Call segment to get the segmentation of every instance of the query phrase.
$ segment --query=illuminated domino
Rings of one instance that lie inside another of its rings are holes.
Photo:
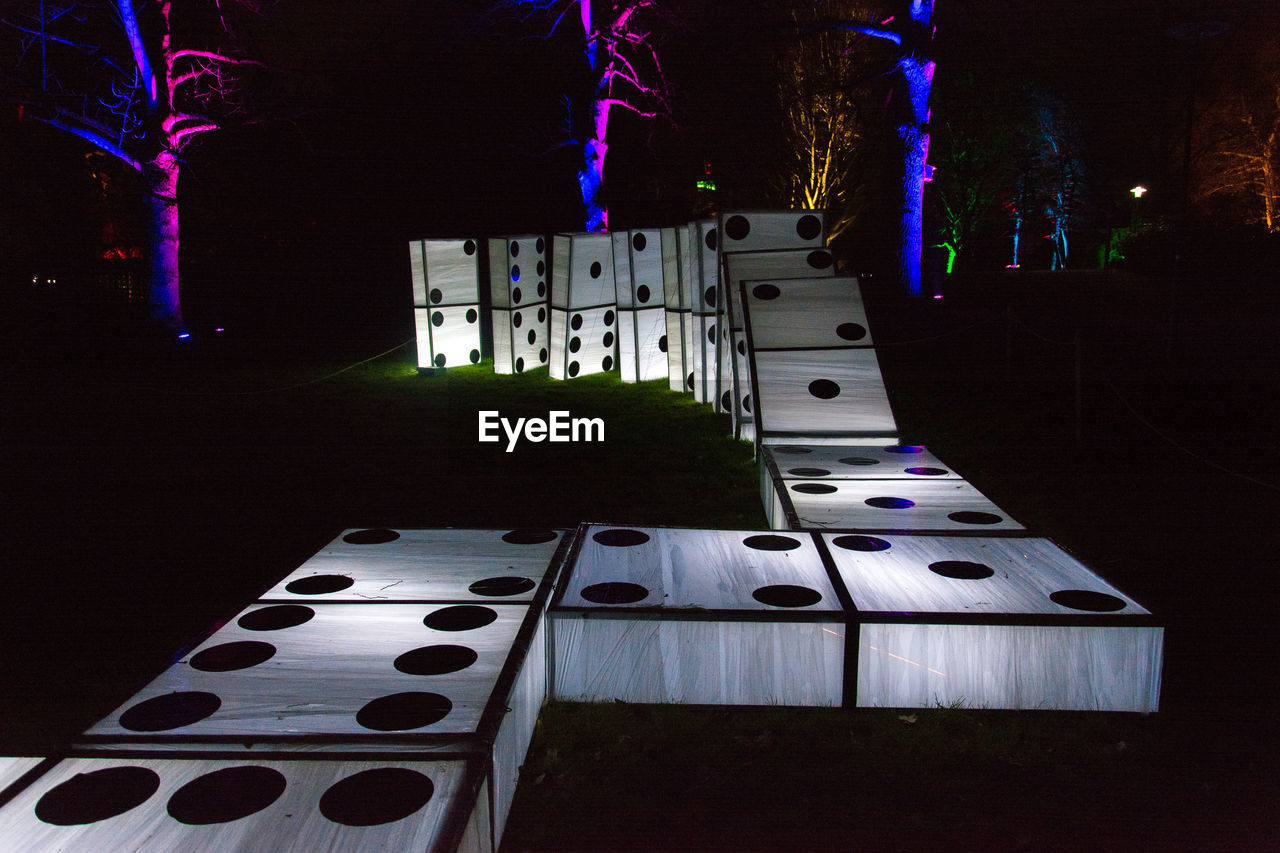
[[[410,242],[410,262],[414,307],[418,365],[421,370],[479,363],[481,357],[479,310],[478,243],[472,239],[459,240],[420,240]]]
[[[668,369],[667,354],[668,349],[664,286],[665,250],[662,231],[650,229],[613,232],[612,236],[618,318],[619,363],[622,382],[632,382],[666,378]]]
[[[494,348],[494,371],[500,374],[519,373],[548,364],[550,356],[548,282],[545,238],[541,234],[492,238],[488,242],[490,273],[490,290]]]
[[[618,329],[612,240],[609,233],[556,234],[553,238],[552,300],[550,313],[551,337],[549,372],[552,379],[562,379],[611,371],[617,367]]]

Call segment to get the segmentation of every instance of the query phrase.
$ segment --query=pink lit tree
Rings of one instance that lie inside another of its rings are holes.
[[[546,38],[556,33],[566,18],[575,17],[580,24],[583,48],[590,75],[591,91],[588,100],[585,138],[571,142],[583,145],[582,161],[577,176],[588,231],[608,230],[608,213],[602,191],[605,161],[608,150],[607,136],[612,108],[617,107],[647,119],[670,118],[671,112],[667,86],[656,47],[658,28],[666,21],[666,14],[655,0],[503,0],[501,7],[518,14],[522,23],[538,18],[550,19],[544,31]]]
[[[174,4],[169,0],[29,0],[20,6],[8,3],[0,21],[17,42],[0,97],[20,104],[24,114],[80,137],[139,174],[144,192],[151,275],[151,319],[174,334],[185,331],[180,294],[179,174],[186,154],[198,138],[242,117],[245,75],[262,65],[236,51],[236,22],[231,16],[237,6],[255,13],[251,0]]]

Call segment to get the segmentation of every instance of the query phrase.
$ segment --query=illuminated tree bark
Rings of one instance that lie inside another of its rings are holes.
[[[921,296],[921,254],[923,242],[923,191],[926,177],[929,142],[929,100],[935,65],[932,55],[933,29],[932,24],[933,0],[902,0],[896,6],[896,14],[878,24],[838,23],[834,26],[891,42],[899,49],[893,70],[894,82],[889,108],[897,146],[896,154],[902,164],[897,240],[895,244],[895,274],[900,285],[912,296]]]
[[[153,321],[174,334],[185,332],[180,293],[179,175],[183,153],[201,136],[237,116],[240,71],[261,64],[237,55],[220,43],[233,41],[225,15],[231,4],[214,3],[203,9],[183,5],[182,12],[192,16],[181,29],[192,44],[178,45],[171,0],[83,0],[56,5],[47,0],[10,11],[2,21],[19,41],[15,74],[6,86],[5,97],[23,104],[31,116],[82,138],[140,174],[144,190],[151,276],[151,314]],[[218,34],[209,42],[194,42],[194,33],[207,38],[207,23],[216,19]]]
[[[587,106],[587,133],[581,141],[583,148],[582,163],[577,176],[584,212],[584,224],[587,231],[608,230],[608,213],[604,198],[604,168],[609,146],[607,140],[611,108],[617,106],[645,118],[670,118],[671,111],[661,64],[655,46],[657,36],[653,27],[663,16],[657,0],[632,0],[605,2],[598,0],[506,0],[505,6],[523,11],[522,20],[526,21],[536,14],[553,16],[546,36],[554,34],[569,12],[576,6],[582,29],[583,47],[591,77],[591,89]]]

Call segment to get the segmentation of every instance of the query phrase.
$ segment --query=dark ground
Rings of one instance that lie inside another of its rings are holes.
[[[1050,536],[1168,622],[1162,711],[1153,716],[1016,712],[552,706],[544,713],[503,849],[1071,849],[1280,850],[1274,818],[1276,670],[1270,641],[1277,605],[1274,519],[1280,507],[1280,454],[1273,439],[1280,380],[1271,343],[1280,315],[1280,296],[1206,286],[1179,295],[1172,339],[1167,285],[1138,277],[1031,273],[952,280],[942,301],[907,302],[866,286],[873,327],[904,440],[928,445],[1028,528]],[[7,648],[0,676],[0,754],[47,754],[122,702],[188,643],[242,606],[347,526],[567,526],[586,521],[719,527],[764,526],[750,451],[726,438],[727,421],[657,383],[624,387],[611,377],[552,384],[540,376],[496,377],[483,366],[418,378],[408,347],[319,383],[314,380],[406,340],[408,328],[362,327],[265,339],[192,339],[185,347],[109,337],[90,327],[6,319],[0,437],[7,522],[0,638]],[[606,419],[609,440],[602,446],[523,445],[513,455],[475,441],[475,412],[482,407],[519,415],[559,408]],[[1071,345],[1081,333],[1081,443],[1077,446]]]

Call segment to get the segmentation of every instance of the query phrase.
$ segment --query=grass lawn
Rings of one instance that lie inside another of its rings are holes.
[[[1277,606],[1274,520],[1280,507],[1280,454],[1273,439],[1280,380],[1269,347],[1280,308],[1221,289],[1180,295],[1172,339],[1166,293],[1154,281],[1093,274],[1017,275],[953,280],[946,300],[908,303],[867,288],[872,325],[903,438],[929,447],[1030,529],[1051,537],[1168,622],[1163,710],[1153,716],[958,710],[723,709],[555,704],[545,710],[508,828],[505,850],[836,849],[1276,849],[1275,672],[1269,641]],[[0,754],[40,754],[56,749],[130,696],[191,641],[240,609],[346,526],[571,526],[581,521],[730,528],[764,527],[751,449],[727,439],[728,420],[655,382],[625,387],[613,375],[553,384],[543,373],[499,378],[485,364],[419,377],[406,347],[318,382],[314,381],[399,343],[409,332],[398,328],[333,339],[192,341],[185,349],[9,335],[0,436],[8,522],[0,635],[7,648],[0,677]],[[552,408],[606,421],[603,445],[478,444],[476,412],[545,417]],[[1078,442],[1073,338],[1082,336]]]

